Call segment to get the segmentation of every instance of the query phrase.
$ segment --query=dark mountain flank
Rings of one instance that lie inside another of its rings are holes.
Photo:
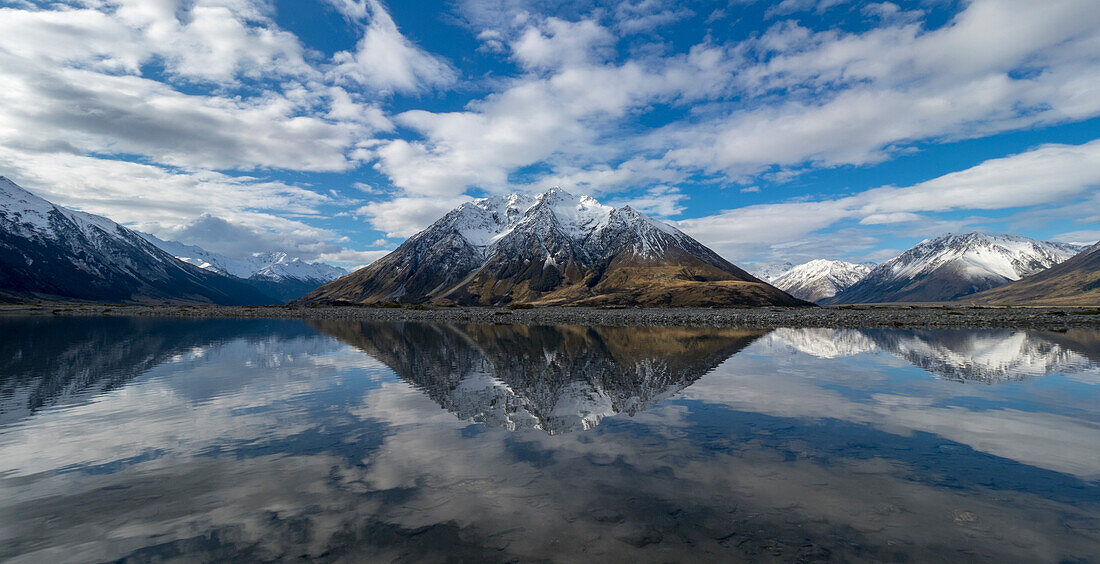
[[[544,305],[573,305],[754,306],[771,305],[792,306],[809,305],[748,274],[679,230],[650,218],[628,207],[612,208],[585,196],[578,198],[557,188],[538,196],[516,195],[488,198],[464,204],[402,244],[397,250],[367,267],[307,294],[298,303],[368,303],[388,301],[407,303],[431,302],[470,305],[495,305],[513,303]]]
[[[24,190],[6,178],[0,177],[0,301],[57,300],[101,301],[115,303],[208,303],[225,305],[266,304],[274,300],[244,282],[184,263],[149,243],[140,235],[105,218],[57,206]]]

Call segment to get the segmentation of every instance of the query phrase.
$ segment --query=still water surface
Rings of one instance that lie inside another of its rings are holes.
[[[962,331],[542,327],[252,320],[63,319],[0,319],[0,562],[273,560],[682,561],[703,558],[737,561],[1100,561],[1100,332]]]

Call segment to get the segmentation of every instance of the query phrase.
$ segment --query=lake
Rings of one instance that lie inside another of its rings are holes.
[[[376,561],[845,561],[1087,562],[1100,560],[1100,331],[926,330],[619,328],[256,320],[37,317],[0,319],[0,562],[44,562],[265,560]]]

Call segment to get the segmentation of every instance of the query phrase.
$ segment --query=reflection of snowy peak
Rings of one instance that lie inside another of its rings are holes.
[[[881,347],[923,369],[947,379],[989,382],[1020,380],[1055,373],[1079,372],[1093,367],[1093,362],[1076,352],[1042,338],[1037,338],[1022,331],[1000,330],[991,331],[954,330],[950,331],[917,331],[909,334],[889,333],[873,335]]]
[[[842,261],[818,259],[793,267],[773,280],[769,280],[772,284],[795,297],[809,301],[816,301],[833,296],[857,283],[872,270],[866,264],[855,264]]]
[[[859,330],[847,329],[807,328],[798,329],[786,328],[780,328],[767,335],[766,340],[770,342],[779,343],[815,357],[828,359],[837,358],[878,351],[878,347],[873,340]]]
[[[940,377],[956,380],[991,382],[1023,379],[1055,373],[1073,373],[1092,369],[1097,366],[1088,355],[1091,351],[1078,351],[1068,345],[1075,342],[1062,334],[1002,330],[888,330],[778,329],[767,337],[770,342],[780,343],[819,358],[835,358],[876,351],[888,352]]]
[[[826,299],[826,303],[860,303],[952,300],[1001,285],[1041,271],[1064,261],[1076,254],[1081,247],[1061,243],[1038,241],[1016,236],[970,233],[947,235],[923,242],[875,268],[860,281],[831,299]]]
[[[315,326],[359,348],[390,366],[398,375],[462,419],[510,429],[537,428],[552,434],[593,428],[606,416],[622,413],[632,415],[686,387],[759,336],[762,332],[680,328],[585,328],[577,327],[445,326],[419,324],[358,324],[319,322]]]

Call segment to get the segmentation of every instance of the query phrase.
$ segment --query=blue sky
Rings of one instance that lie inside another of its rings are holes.
[[[136,228],[231,255],[272,250],[348,265],[367,264],[466,199],[492,194],[543,190],[554,185],[659,216],[745,266],[820,258],[881,261],[923,239],[951,231],[982,230],[1081,243],[1100,239],[1100,14],[1093,0],[860,2],[837,0],[750,1],[584,0],[80,0],[40,2],[8,0],[0,7],[0,173],[58,203],[101,214]]]

